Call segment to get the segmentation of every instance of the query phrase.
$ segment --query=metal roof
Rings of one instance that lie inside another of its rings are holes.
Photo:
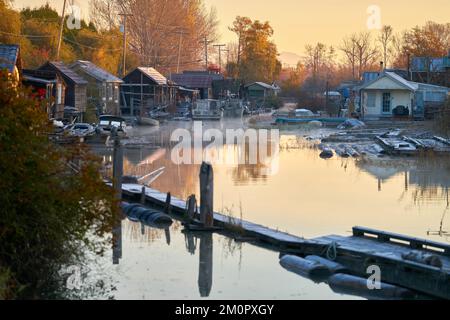
[[[50,61],[48,63],[38,69],[44,69],[48,65],[50,66],[59,72],[66,78],[77,85],[87,85],[88,83],[87,81],[72,70],[62,62],[58,62]]]
[[[92,77],[102,82],[106,82],[123,83],[123,81],[119,78],[110,73],[91,62],[90,61],[78,60],[69,67],[72,69],[77,66],[81,68],[81,70],[82,70]]]
[[[260,86],[266,89],[273,90],[280,90],[280,88],[278,86],[270,85],[266,83],[262,82],[255,82],[245,86],[247,88],[251,86],[256,85]]]
[[[165,77],[155,69],[151,67],[138,67],[138,70],[144,74],[146,76],[152,80],[159,85],[167,85],[168,83],[168,81],[166,77]]]
[[[215,74],[207,72],[188,72],[190,71],[179,74],[172,74],[170,79],[178,85],[191,89],[208,88],[212,88],[212,82],[218,80],[224,80],[223,76],[219,74]]]
[[[403,78],[397,74],[393,72],[385,72],[381,74],[380,75],[380,76],[367,83],[363,84],[360,88],[362,90],[376,82],[384,77],[387,77],[401,85],[406,88],[412,91],[416,91],[419,87],[416,83],[408,81]]]
[[[10,73],[14,72],[14,69],[16,65],[18,57],[19,57],[19,46],[17,45],[8,45],[0,44],[0,69],[5,69],[6,67]]]

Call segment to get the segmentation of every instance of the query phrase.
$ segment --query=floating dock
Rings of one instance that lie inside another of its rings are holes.
[[[214,213],[214,227],[224,229],[221,233],[236,239],[247,239],[246,241],[278,252],[282,255],[291,255],[299,257],[316,256],[327,261],[341,265],[348,272],[343,276],[349,278],[354,277],[369,278],[368,269],[372,266],[378,266],[381,270],[381,279],[383,283],[396,286],[410,290],[418,294],[413,297],[419,297],[423,295],[443,299],[450,299],[450,245],[391,233],[359,227],[354,227],[352,237],[347,237],[332,235],[309,240],[286,233],[277,231],[257,224],[234,218],[218,213]],[[122,184],[123,197],[131,201],[143,201],[144,190],[146,205],[167,210],[169,205],[171,215],[183,221],[187,218],[187,202],[138,184]],[[324,281],[329,282],[330,286],[339,282],[332,276]]]

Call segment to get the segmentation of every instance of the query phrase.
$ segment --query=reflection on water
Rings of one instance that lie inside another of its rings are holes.
[[[267,158],[255,165],[214,164],[216,211],[227,209],[234,216],[242,215],[244,219],[309,238],[333,234],[348,235],[352,227],[358,225],[450,243],[449,191],[450,183],[450,162],[448,158],[354,159],[341,159],[321,160],[313,143],[295,134],[281,135],[279,154],[268,153]],[[213,299],[282,299],[332,299],[345,298],[332,293],[328,285],[316,285],[282,270],[278,263],[278,253],[236,242],[218,235],[181,232],[181,224],[175,223],[170,229],[158,230],[124,220],[121,236],[115,236],[122,241],[115,254],[119,275],[116,299],[195,299],[206,297]],[[168,139],[169,135],[163,128],[162,132],[152,132],[143,136],[150,141],[143,147],[128,147],[125,152],[125,171],[127,175],[143,176],[162,167],[166,168],[165,173],[151,186],[185,200],[194,193],[199,199],[199,165],[175,165],[170,157],[173,146]],[[231,158],[249,149],[244,145],[226,145],[219,151]],[[107,161],[108,152],[102,151]]]
[[[438,229],[442,220],[442,213],[447,207],[447,195],[450,184],[450,167],[448,158],[434,158],[368,159],[360,160],[335,158],[327,161],[320,159],[313,143],[297,134],[281,135],[279,152],[274,154],[269,151],[266,158],[260,160],[257,165],[228,164],[228,162],[214,165],[215,177],[215,201],[217,211],[227,208],[242,208],[245,219],[307,237],[321,236],[325,233],[345,234],[355,225],[360,225],[418,236],[439,239],[439,235],[428,233]],[[159,141],[156,145],[148,144],[144,147],[125,150],[125,174],[142,176],[162,167],[166,168],[165,173],[151,186],[163,192],[169,192],[178,198],[187,199],[192,193],[199,197],[199,165],[176,165],[171,160],[171,152],[174,145],[169,142],[170,130],[162,128],[157,137],[145,136],[150,141]],[[248,145],[225,145],[215,152],[223,154],[228,158],[237,158],[236,154],[248,153]],[[443,229],[448,230],[449,222],[444,220]]]

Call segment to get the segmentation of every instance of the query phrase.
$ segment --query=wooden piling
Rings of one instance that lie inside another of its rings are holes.
[[[143,205],[147,204],[146,203],[146,190],[145,186],[142,187],[141,196],[140,203]]]
[[[189,221],[190,222],[196,219],[197,209],[196,207],[197,203],[195,195],[192,195],[188,198],[187,203],[187,210],[186,214]]]
[[[213,169],[211,165],[204,162],[201,167],[200,174],[200,188],[201,198],[200,215],[200,219],[204,227],[209,228],[213,227],[214,225],[213,198],[214,200],[214,178]]]
[[[168,193],[166,199],[164,211],[166,214],[170,215],[172,210],[171,200],[172,196],[171,198],[171,193]]]

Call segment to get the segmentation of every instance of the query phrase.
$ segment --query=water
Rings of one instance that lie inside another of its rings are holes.
[[[450,243],[450,221],[449,210],[450,163],[447,158],[417,159],[411,158],[362,160],[334,158],[330,160],[319,159],[319,151],[302,136],[324,132],[297,132],[281,133],[280,151],[278,156],[269,156],[257,165],[215,164],[215,210],[307,238],[312,238],[331,234],[350,235],[353,226],[363,226]],[[125,220],[122,227],[123,235],[122,259],[113,277],[117,284],[115,298],[124,299],[329,299],[351,298],[334,294],[327,285],[319,285],[288,272],[279,266],[279,254],[248,244],[237,244],[219,235],[206,240],[196,235],[185,235],[178,224],[166,231],[145,228]],[[129,147],[125,153],[125,174],[141,176],[165,166],[167,171],[151,186],[163,192],[171,192],[173,196],[185,199],[192,194],[199,196],[198,178],[200,165],[175,165],[171,160],[171,148],[160,132],[146,130],[135,133],[149,142],[143,147]],[[237,146],[226,146],[220,150],[229,160],[244,149]],[[185,244],[194,238],[197,242],[196,251]],[[170,133],[173,128],[163,126],[162,133]],[[201,264],[199,252],[204,252]],[[239,123],[232,124],[239,128]],[[204,248],[200,250],[202,241]]]

